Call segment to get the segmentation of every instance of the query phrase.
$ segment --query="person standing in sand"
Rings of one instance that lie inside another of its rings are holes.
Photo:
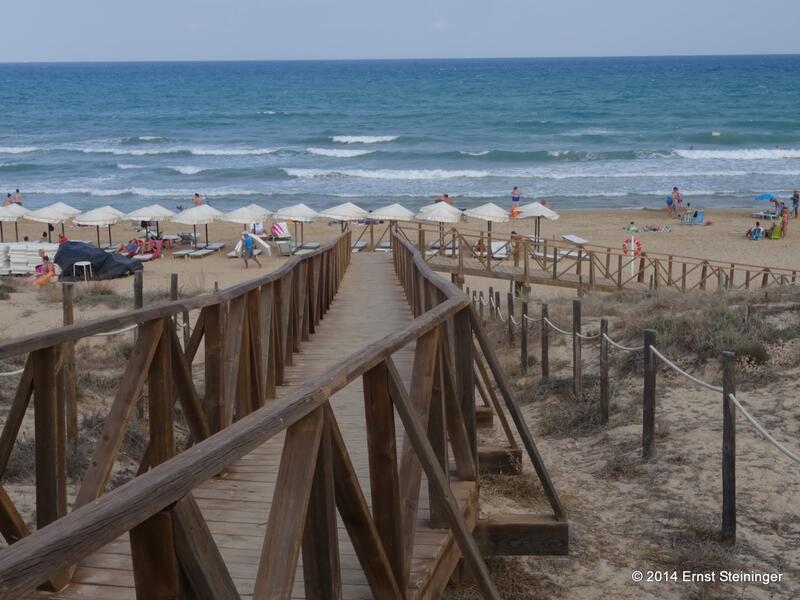
[[[797,190],[795,190],[791,198],[792,200],[792,206],[795,220],[798,218],[798,213],[800,206],[800,192]]]
[[[205,200],[199,193],[195,193],[192,202],[194,206],[198,206],[206,204]]]
[[[23,203],[22,199],[22,195],[19,189],[17,188],[15,192],[15,197],[14,202],[19,205],[21,206]]]
[[[674,209],[677,213],[681,213],[680,212],[683,207],[683,198],[676,185],[672,190],[672,197],[673,201]]]
[[[512,212],[518,211],[519,207],[519,203],[522,195],[522,191],[516,186],[514,186],[511,192],[512,208]]]
[[[247,232],[243,232],[242,237],[242,250],[243,252],[242,257],[244,261],[244,268],[249,269],[248,261],[253,260],[258,266],[258,268],[262,268],[262,265],[255,255],[254,240],[252,236]]]

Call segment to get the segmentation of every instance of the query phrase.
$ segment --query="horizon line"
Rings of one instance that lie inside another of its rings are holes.
[[[182,59],[102,59],[80,60],[30,60],[0,61],[0,65],[71,64],[132,64],[151,63],[155,64],[172,63],[219,63],[272,62],[358,62],[425,61],[524,60],[588,60],[621,59],[683,58],[760,57],[787,57],[800,56],[800,52],[766,52],[764,53],[714,53],[704,54],[700,53],[678,54],[638,54],[592,55],[531,56],[461,57],[392,57],[370,58],[244,58],[216,59],[212,58]]]

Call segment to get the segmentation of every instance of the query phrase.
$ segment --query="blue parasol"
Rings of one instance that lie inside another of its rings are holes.
[[[777,196],[773,194],[769,193],[763,193],[756,197],[756,201],[762,202],[765,201],[770,201],[778,198],[777,197]]]

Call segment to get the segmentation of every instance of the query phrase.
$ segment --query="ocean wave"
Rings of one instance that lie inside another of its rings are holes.
[[[121,163],[117,163],[116,167],[121,170],[125,170],[144,169],[148,167],[141,165],[140,165]]]
[[[18,154],[35,152],[39,150],[39,148],[30,146],[31,147],[0,147],[0,154]]]
[[[462,155],[469,156],[477,157],[489,155],[489,154],[494,151],[490,150],[486,150],[482,151],[458,151],[458,153]]]
[[[796,159],[800,158],[800,149],[783,149],[779,148],[769,149],[761,149],[716,150],[699,150],[691,149],[687,150],[677,149],[673,151],[674,155],[684,158],[691,159],[718,159],[741,160],[791,159]]]
[[[189,166],[169,166],[165,168],[167,168],[174,171],[184,175],[192,175],[200,173],[209,169],[205,167]]]
[[[196,189],[157,189],[134,187],[113,189],[81,187],[66,188],[34,187],[26,187],[26,192],[33,194],[43,194],[56,196],[73,195],[85,195],[95,197],[131,196],[152,197],[173,197],[177,198],[184,197],[189,200]],[[202,195],[206,197],[251,196],[268,196],[273,194],[258,190],[231,188],[218,188],[209,190],[202,190]]]
[[[109,147],[85,147],[79,149],[80,152],[88,154],[109,154],[119,156],[139,156],[162,155],[178,155],[182,154],[200,156],[231,156],[264,155],[275,153],[279,149],[271,148],[257,148],[253,149],[235,148],[184,147],[172,147],[152,149],[124,149]],[[64,148],[68,150],[74,150],[74,148]]]
[[[382,136],[354,135],[353,136],[347,135],[342,135],[338,136],[333,136],[330,138],[333,142],[349,144],[367,144],[391,142],[397,140],[399,136],[386,135]]]
[[[488,171],[466,170],[420,169],[399,170],[383,169],[372,170],[360,169],[341,169],[337,170],[294,168],[281,168],[289,177],[304,178],[349,177],[371,179],[396,180],[437,180],[457,178],[479,178],[488,177],[492,174]]]
[[[305,150],[312,154],[321,156],[343,158],[351,158],[370,154],[373,152],[369,150],[330,149],[310,147]]]

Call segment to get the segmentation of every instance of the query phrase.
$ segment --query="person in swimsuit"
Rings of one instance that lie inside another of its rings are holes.
[[[511,192],[512,207],[512,211],[519,209],[519,204],[522,194],[521,190],[516,186],[514,186]]]
[[[206,203],[205,199],[198,193],[195,193],[192,201],[194,206],[198,206],[202,205]]]
[[[683,200],[682,196],[679,191],[678,186],[673,187],[672,194],[673,204],[677,213],[683,208]]]
[[[8,193],[3,203],[3,206],[7,206],[11,205],[14,201],[11,194],[9,193]]]
[[[443,202],[447,204],[452,205],[453,203],[452,198],[446,193],[440,195],[437,199],[438,202]]]
[[[22,199],[22,195],[19,189],[16,189],[14,202],[19,205],[23,205]]]
[[[795,190],[791,198],[792,200],[792,206],[795,220],[798,218],[798,212],[800,209],[800,192],[797,190]]]

